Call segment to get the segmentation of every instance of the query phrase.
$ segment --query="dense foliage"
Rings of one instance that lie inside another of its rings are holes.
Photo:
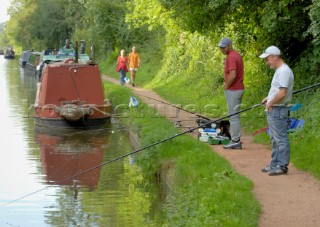
[[[74,1],[50,0],[46,1],[36,0],[13,0],[9,12],[11,18],[7,26],[7,35],[12,45],[22,47],[22,49],[34,49],[39,50],[51,47],[59,46],[61,40],[65,39],[72,35],[79,19],[83,15],[82,4],[78,3],[76,10],[72,5]]]
[[[165,61],[161,71],[167,75],[171,73],[172,67],[180,69],[196,66],[195,62],[205,62],[210,70],[205,71],[203,76],[215,77],[215,72],[211,73],[215,62],[221,58],[219,51],[215,48],[216,44],[222,36],[228,36],[233,39],[235,48],[245,56],[250,55],[246,60],[250,64],[258,53],[270,45],[277,45],[283,52],[288,61],[298,67],[301,72],[305,70],[313,74],[319,73],[319,12],[320,4],[318,0],[277,0],[259,1],[237,0],[224,1],[218,0],[202,0],[198,1],[190,0],[105,0],[13,0],[9,9],[11,17],[6,29],[9,44],[26,49],[33,48],[39,50],[49,47],[59,47],[66,38],[74,40],[86,39],[90,45],[94,43],[101,61],[109,58],[114,59],[119,49],[129,49],[132,45],[136,45],[145,53],[162,52],[177,64],[170,67]],[[197,68],[192,71],[189,69],[187,73],[197,76],[204,73]],[[256,73],[253,68],[246,68],[252,72]],[[305,59],[312,59],[308,63]],[[157,48],[153,52],[151,48]]]

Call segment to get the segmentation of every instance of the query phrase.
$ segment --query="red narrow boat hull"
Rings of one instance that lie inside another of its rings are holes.
[[[85,129],[102,127],[110,121],[112,110],[112,105],[108,101],[104,99],[104,95],[103,86],[99,69],[97,65],[92,65],[75,63],[71,64],[65,63],[54,63],[46,66],[43,70],[41,81],[37,86],[37,93],[34,108],[34,112],[35,126],[40,127],[69,128],[78,128]]]
[[[35,117],[34,119],[36,128],[37,127],[41,127],[60,128],[69,128],[88,129],[92,129],[104,127],[110,123],[110,118],[98,118],[100,119],[94,118],[95,119],[90,118],[76,121],[68,121],[62,118],[55,118],[57,119],[49,118]]]

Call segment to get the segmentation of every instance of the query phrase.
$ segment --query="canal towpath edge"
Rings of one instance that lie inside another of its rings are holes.
[[[309,173],[299,170],[290,162],[289,173],[285,175],[270,177],[259,170],[266,165],[270,160],[271,154],[270,146],[254,143],[252,135],[242,135],[243,146],[243,150],[226,150],[220,145],[210,146],[212,150],[227,159],[236,171],[251,180],[254,184],[253,193],[261,205],[262,210],[259,222],[259,226],[264,227],[270,226],[313,227],[320,226],[320,182]],[[195,115],[181,110],[177,114],[177,109],[167,101],[162,98],[152,90],[144,89],[136,86],[126,85],[136,95],[145,103],[155,108],[158,112],[172,121],[180,120],[182,125],[187,128],[197,127],[195,120]],[[103,75],[101,78],[114,84],[120,84],[117,79]],[[193,132],[193,136],[197,139],[197,134]]]

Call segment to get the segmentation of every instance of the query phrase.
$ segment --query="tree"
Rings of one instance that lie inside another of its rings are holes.
[[[11,4],[9,11],[11,18],[8,24],[8,34],[11,39],[15,40],[16,43],[26,49],[37,47],[39,48],[58,47],[60,46],[61,41],[71,37],[79,21],[81,21],[81,17],[83,13],[84,5],[83,1],[77,0],[70,1],[56,0],[48,0],[44,1],[40,0],[14,0]]]

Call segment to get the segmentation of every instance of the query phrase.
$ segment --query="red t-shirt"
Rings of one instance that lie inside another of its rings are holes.
[[[243,90],[244,88],[243,80],[244,76],[244,66],[243,61],[241,55],[237,52],[233,50],[226,56],[225,63],[224,71],[225,81],[227,81],[229,74],[231,70],[236,70],[236,78],[234,82],[228,89],[229,90]]]
[[[120,55],[117,60],[117,66],[116,70],[118,73],[120,69],[124,69],[127,73],[128,71],[127,67],[126,65],[128,61],[128,58],[124,56],[123,59]]]

